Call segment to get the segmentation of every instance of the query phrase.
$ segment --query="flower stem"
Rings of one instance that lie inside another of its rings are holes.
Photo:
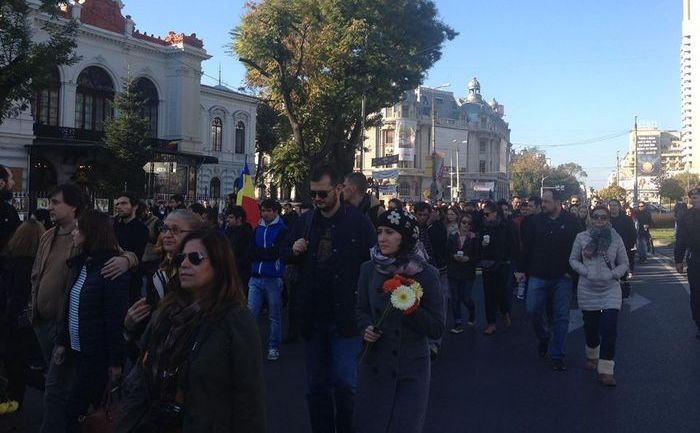
[[[392,308],[391,302],[388,302],[387,305],[379,319],[373,327],[373,331],[376,332],[380,329],[389,312]],[[364,348],[360,360],[360,364],[362,363],[366,356],[373,346],[374,342],[370,342],[364,341]]]

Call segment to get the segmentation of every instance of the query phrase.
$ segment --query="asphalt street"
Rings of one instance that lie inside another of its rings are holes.
[[[484,326],[482,294],[480,279],[474,289],[479,317],[477,326],[458,335],[446,334],[438,361],[433,365],[430,401],[424,433],[501,432],[540,432],[700,433],[700,342],[695,337],[695,329],[690,317],[687,281],[672,268],[669,250],[658,249],[645,265],[638,265],[633,280],[632,297],[624,303],[619,325],[615,375],[618,383],[617,388],[604,388],[596,382],[596,373],[584,370],[584,339],[579,312],[572,304],[570,333],[567,343],[567,372],[554,372],[537,354],[537,343],[522,302],[514,301],[512,328],[506,329],[500,322],[497,334],[488,338],[480,333]],[[310,431],[304,393],[305,377],[302,342],[282,346],[280,361],[265,363],[270,433],[306,433]],[[27,409],[22,416],[0,417],[0,432],[36,432],[41,416],[41,394],[33,390],[27,397]]]

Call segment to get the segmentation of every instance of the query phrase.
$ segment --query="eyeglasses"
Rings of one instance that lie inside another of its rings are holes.
[[[606,221],[610,218],[606,215],[602,214],[595,214],[590,217],[594,220],[597,220]]]
[[[182,233],[192,232],[190,231],[192,230],[185,230],[181,229],[177,226],[169,226],[165,225],[160,228],[160,232],[161,234],[165,234],[169,231],[175,236],[177,236]]]
[[[180,267],[186,258],[188,259],[191,264],[195,266],[198,266],[209,257],[203,255],[199,252],[191,252],[186,254],[182,253],[174,257],[173,263],[176,267]]]
[[[460,222],[462,223],[460,224],[466,225],[470,224],[470,221],[466,220],[464,220]]]
[[[330,191],[315,191],[311,190],[310,192],[310,196],[311,198],[315,198],[317,197],[323,199],[327,198]]]

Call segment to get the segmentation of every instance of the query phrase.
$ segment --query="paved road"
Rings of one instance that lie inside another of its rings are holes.
[[[574,323],[567,344],[569,371],[555,372],[537,356],[535,338],[521,302],[514,305],[512,329],[499,329],[494,337],[483,337],[480,333],[484,323],[480,284],[476,288],[480,316],[476,330],[445,337],[439,360],[433,367],[433,379],[425,433],[502,432],[543,432],[690,433],[700,432],[700,396],[700,341],[696,340],[688,304],[687,282],[672,271],[667,251],[657,250],[658,254],[638,268],[634,277],[632,302],[625,304],[620,318],[616,365],[617,389],[604,388],[597,384],[595,373],[583,370],[584,346],[583,330]],[[281,361],[266,364],[270,425],[270,433],[307,433],[309,429],[304,394],[303,346],[297,343],[283,346]],[[19,431],[33,432],[40,416],[38,393],[30,395],[30,411],[25,416],[26,427]],[[572,309],[572,319],[580,314]]]

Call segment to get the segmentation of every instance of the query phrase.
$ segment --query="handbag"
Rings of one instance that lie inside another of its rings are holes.
[[[115,421],[121,417],[123,406],[119,387],[112,389],[109,384],[105,390],[103,397],[99,405],[87,414],[79,418],[80,429],[81,433],[111,433],[115,431],[116,425]],[[118,394],[116,399],[114,394]]]
[[[495,272],[499,270],[501,262],[494,260],[483,259],[479,261],[479,266],[482,270],[482,272]]]

